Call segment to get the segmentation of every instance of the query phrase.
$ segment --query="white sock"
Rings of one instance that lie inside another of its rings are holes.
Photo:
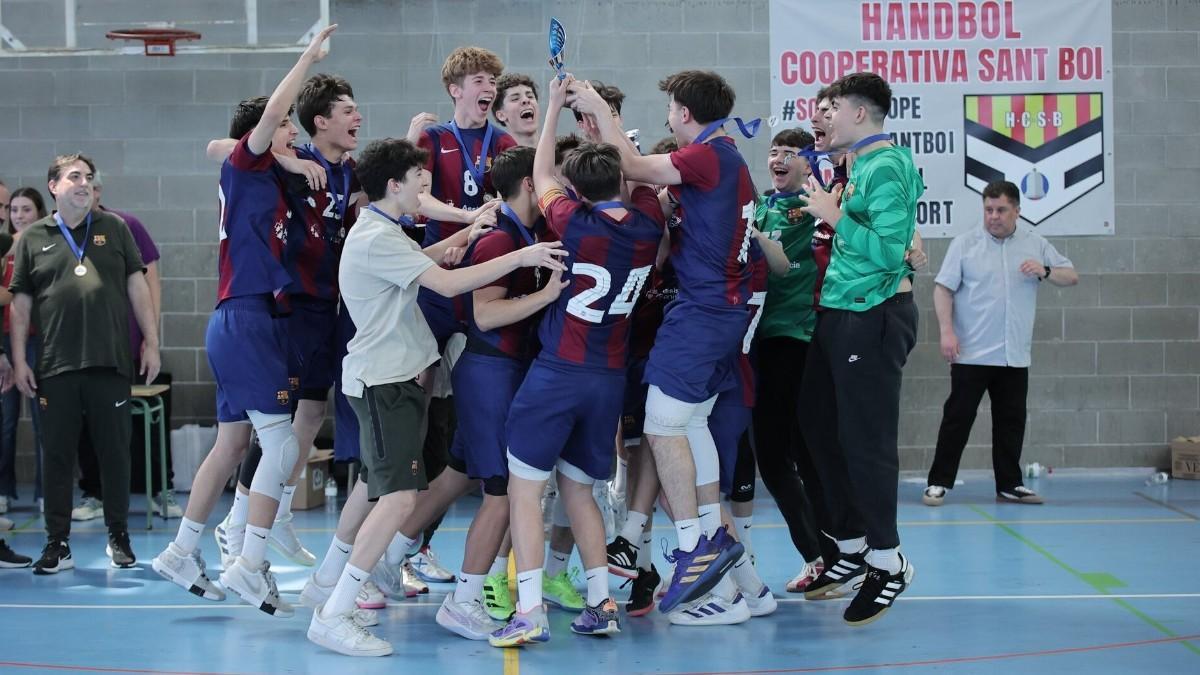
[[[543,570],[541,568],[517,573],[518,587],[518,611],[525,614],[541,607],[543,601],[542,590]]]
[[[204,527],[203,523],[192,521],[184,517],[182,520],[174,542],[177,547],[186,554],[189,554],[195,550],[198,545]]]
[[[585,574],[587,579],[587,605],[595,607],[609,598],[608,579],[608,571],[607,566],[588,569]]]
[[[570,552],[562,553],[551,548],[549,548],[544,568],[546,577],[553,577],[558,575],[565,571],[570,557]]]
[[[748,553],[743,553],[730,572],[735,582],[746,596],[752,598],[757,598],[764,584],[751,563]]]
[[[753,516],[740,517],[736,516],[732,518],[736,531],[734,534],[743,545],[747,553],[752,553],[751,540],[751,531]]]
[[[386,550],[385,559],[388,564],[394,566],[398,566],[404,562],[408,550],[416,540],[406,537],[402,532],[397,532],[393,539],[389,544]]]
[[[491,567],[488,572],[488,575],[502,574],[507,575],[508,569],[508,556],[497,556],[495,559]]]
[[[320,615],[325,619],[352,611],[355,607],[355,601],[359,592],[369,577],[369,572],[360,569],[348,563],[342,572],[334,589],[329,598],[324,605]]]
[[[676,520],[675,523],[679,547],[679,551],[690,552],[694,550],[698,544],[701,533],[700,528],[700,522],[698,518],[696,519]]]
[[[722,525],[720,504],[718,503],[699,505],[699,520],[702,531],[705,536],[711,538]]]
[[[887,571],[889,574],[894,575],[900,571],[902,566],[898,547],[889,549],[871,549],[865,556],[867,564],[873,567]]]
[[[640,513],[635,511],[629,511],[625,522],[619,534],[622,537],[636,546],[640,540],[642,532],[649,518],[647,514]]]
[[[480,599],[482,595],[482,590],[486,575],[460,573],[454,593],[454,602],[467,602]]]
[[[283,519],[291,513],[291,507],[293,499],[297,486],[293,485],[285,485],[280,498],[275,519],[277,521]]]
[[[235,497],[231,508],[229,520],[231,526],[242,526],[246,525],[248,518],[249,498],[249,494],[235,489]]]
[[[642,570],[649,571],[652,569],[653,556],[652,553],[652,537],[650,531],[643,531],[641,538],[641,544],[638,550],[637,559],[637,567]]]
[[[613,487],[618,494],[625,495],[628,477],[628,464],[627,459],[618,457],[618,463],[615,472],[613,483]]]
[[[251,569],[256,569],[261,566],[265,558],[268,537],[270,533],[270,529],[247,524],[246,529],[246,534],[241,553],[241,557],[250,565]]]
[[[844,555],[857,553],[863,551],[866,547],[865,537],[855,538],[857,539],[845,540],[837,540],[837,546],[840,553]]]
[[[314,576],[318,586],[329,586],[337,582],[343,569],[347,564],[354,545],[343,542],[334,536],[324,558]]]

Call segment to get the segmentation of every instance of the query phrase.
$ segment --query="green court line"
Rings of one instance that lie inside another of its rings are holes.
[[[1110,595],[1110,588],[1125,587],[1124,583],[1109,573],[1082,573],[1070,566],[1036,543],[1022,535],[1011,527],[975,505],[968,505],[980,516],[991,521],[1000,529],[1047,559],[1100,594]],[[1114,602],[1160,632],[1171,637],[1180,636],[1161,623],[1141,611],[1123,599],[1113,598]],[[1184,640],[1182,645],[1195,654],[1200,655],[1200,647]]]

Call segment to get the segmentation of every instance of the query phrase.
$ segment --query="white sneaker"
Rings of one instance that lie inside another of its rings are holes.
[[[229,569],[240,555],[245,537],[245,524],[235,526],[231,525],[231,514],[227,514],[225,518],[214,528],[213,532],[221,558],[223,569]]]
[[[769,588],[764,584],[757,595],[743,595],[750,612],[751,617],[759,617],[768,615],[774,613],[778,607],[777,601],[774,597]]]
[[[494,621],[490,618],[480,602],[476,600],[461,603],[454,601],[454,592],[450,591],[446,596],[436,615],[436,622],[448,630],[470,640],[487,640],[490,634],[503,626],[499,623]]]
[[[717,625],[731,625],[745,622],[751,618],[750,608],[739,591],[732,600],[728,600],[717,594],[707,594],[696,601],[679,607],[668,614],[669,622],[676,625],[702,626]]]
[[[236,594],[244,601],[266,613],[277,617],[286,618],[294,616],[294,608],[280,598],[275,578],[269,570],[269,562],[264,561],[261,567],[256,570],[250,568],[242,557],[238,557],[233,565],[222,572],[219,579],[222,585]]]
[[[376,609],[385,608],[387,604],[387,598],[376,584],[372,580],[368,579],[361,588],[355,600],[357,606],[362,609]]]
[[[420,594],[429,594],[429,587],[419,577],[407,559],[401,566],[401,576],[406,597],[410,598]]]
[[[384,597],[380,606],[386,606],[386,597],[401,599],[413,596],[408,596],[405,589],[401,572],[399,567],[388,564],[385,559],[381,559],[372,571],[369,581]],[[365,606],[360,603],[360,607]]]
[[[198,550],[194,550],[189,554],[182,551],[174,542],[170,542],[167,547],[152,561],[152,568],[161,576],[193,594],[208,600],[223,601],[227,595],[207,577],[205,564]]]
[[[423,581],[429,583],[450,583],[456,581],[453,573],[440,566],[431,547],[425,546],[416,554],[408,559],[416,575]]]
[[[166,517],[170,519],[178,518],[182,518],[183,514],[183,510],[176,500],[174,490],[166,491],[166,495],[164,502],[166,509]],[[148,497],[149,506],[157,516],[163,516],[163,508],[153,496]]]
[[[393,653],[393,648],[389,643],[376,637],[356,622],[350,612],[327,618],[321,616],[322,605],[313,614],[307,634],[308,639],[316,644],[336,652],[350,656],[386,656]]]
[[[293,514],[289,513],[282,518],[275,520],[271,529],[269,540],[271,547],[294,563],[302,566],[311,567],[315,565],[316,557],[301,544],[294,530],[293,523]]]
[[[331,595],[336,585],[321,586],[315,575],[310,575],[300,595],[300,604],[315,610],[325,604]],[[357,608],[352,611],[352,617],[357,624],[363,627],[371,627],[379,624],[378,615],[375,610]]]
[[[807,562],[800,572],[790,581],[786,584],[786,591],[790,593],[802,593],[814,581],[819,577],[824,570],[823,558],[819,557],[812,562]]]
[[[9,498],[6,496],[0,496],[0,515],[7,513],[9,506]]]
[[[13,521],[5,517],[0,517],[0,531],[5,531],[13,529],[15,525]]]
[[[91,497],[84,497],[78,505],[71,510],[71,519],[74,521],[86,521],[98,518],[103,515],[103,503],[98,499]]]
[[[946,493],[946,488],[941,486],[930,485],[925,488],[922,497],[922,503],[928,506],[942,506]]]

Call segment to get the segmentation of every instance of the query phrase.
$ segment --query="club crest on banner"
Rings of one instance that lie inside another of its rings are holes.
[[[1099,93],[1070,94],[964,95],[965,166],[964,174],[967,187],[981,194],[988,183],[997,180],[1009,180],[1021,189],[1021,217],[1036,226],[1081,197],[1104,183],[1103,95]]]

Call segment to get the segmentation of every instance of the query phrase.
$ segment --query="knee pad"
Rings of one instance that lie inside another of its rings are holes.
[[[279,499],[299,457],[299,447],[291,426],[291,421],[288,415],[268,415],[253,410],[248,413],[257,433],[262,450],[262,457],[256,470],[250,487],[252,492],[258,492],[275,500]]]
[[[550,478],[551,472],[542,470],[527,464],[508,451],[507,456],[508,466],[510,475],[516,476],[523,479],[533,481],[545,481]]]
[[[593,485],[596,481],[584,471],[564,460],[560,459],[556,464],[556,468],[560,475],[582,485],[589,486]]]
[[[700,486],[720,482],[720,466],[719,457],[716,445],[708,425],[708,415],[712,406],[710,401],[707,406],[707,411],[702,407],[706,404],[699,404],[701,407],[687,425],[686,433],[696,471],[696,478],[695,485]]]
[[[643,432],[650,435],[676,437],[686,435],[688,423],[694,415],[696,409],[699,404],[683,402],[666,394],[656,385],[650,385],[647,396]]]
[[[484,494],[497,497],[503,497],[507,496],[507,490],[508,480],[507,476],[492,476],[481,480]]]

